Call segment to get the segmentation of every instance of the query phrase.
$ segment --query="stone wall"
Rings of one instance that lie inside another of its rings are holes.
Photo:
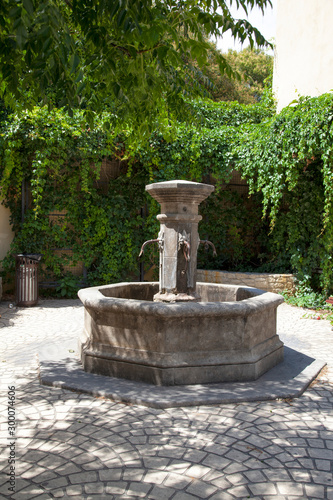
[[[205,270],[197,270],[197,282],[206,282],[227,284],[234,285],[243,285],[261,289],[266,291],[278,293],[287,290],[292,291],[295,286],[295,277],[291,274],[280,274],[258,273],[245,272],[243,273],[237,272],[217,271]]]

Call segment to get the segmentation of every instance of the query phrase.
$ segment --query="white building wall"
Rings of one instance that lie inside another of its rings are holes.
[[[10,211],[2,205],[0,204],[0,261],[5,257],[9,249],[14,236],[14,234],[9,223]],[[0,263],[0,269],[1,267],[1,261]],[[0,202],[1,203],[1,198]]]
[[[333,0],[278,0],[277,7],[276,42],[273,87],[278,104],[279,111],[301,95],[314,97],[333,90]]]

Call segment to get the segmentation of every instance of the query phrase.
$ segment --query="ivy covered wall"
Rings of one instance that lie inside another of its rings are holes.
[[[41,279],[58,281],[64,294],[70,288],[72,268],[80,263],[86,269],[86,281],[89,285],[135,279],[139,277],[138,252],[143,241],[156,237],[158,226],[155,216],[160,211],[157,203],[145,193],[145,184],[176,178],[216,184],[216,191],[201,206],[200,236],[214,241],[219,255],[213,260],[211,253],[201,249],[198,258],[199,266],[208,269],[296,272],[315,289],[332,290],[331,256],[332,244],[331,202],[332,198],[332,133],[333,99],[331,94],[319,98],[303,99],[299,104],[276,115],[269,101],[249,106],[232,103],[195,102],[190,105],[196,118],[191,128],[179,123],[171,141],[156,131],[146,143],[130,148],[124,137],[116,136],[104,126],[108,115],[102,116],[93,131],[87,127],[80,112],[70,117],[62,110],[49,111],[45,108],[37,108],[10,118],[2,127],[0,147],[0,167],[2,195],[12,214],[12,224],[16,235],[11,250],[3,262],[4,277],[10,280],[13,275],[13,252],[36,252],[44,254]],[[249,184],[250,192],[235,190],[229,182],[235,169],[240,170]],[[116,175],[105,173],[105,159],[126,160]],[[158,262],[157,250],[151,246],[144,254],[145,271]],[[25,200],[25,212],[22,218],[22,186],[29,186],[31,197]]]

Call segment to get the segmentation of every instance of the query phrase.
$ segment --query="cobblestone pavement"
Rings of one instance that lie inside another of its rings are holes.
[[[63,498],[98,499],[128,499],[185,500],[196,499],[227,500],[244,498],[263,499],[333,499],[333,333],[328,322],[301,318],[305,311],[282,304],[278,310],[278,329],[281,339],[288,345],[314,357],[326,360],[329,366],[299,399],[180,408],[163,410],[123,404],[63,390],[39,385],[37,351],[42,348],[55,356],[59,345],[72,351],[83,322],[83,310],[78,301],[44,300],[35,308],[8,309],[8,303],[0,303],[1,381],[1,452],[0,499],[10,497],[10,459],[15,451],[16,493],[11,496],[14,500]],[[8,389],[15,386],[16,440],[8,434]]]

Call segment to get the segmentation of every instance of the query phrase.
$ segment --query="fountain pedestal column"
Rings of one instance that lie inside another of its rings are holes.
[[[199,243],[198,223],[202,218],[198,213],[198,205],[213,192],[214,186],[187,181],[175,180],[146,185],[147,192],[161,204],[161,213],[156,217],[160,222],[159,242],[160,256],[159,283],[159,291],[154,297],[154,301],[171,302],[178,302],[197,301],[201,299],[196,291],[197,251]]]

